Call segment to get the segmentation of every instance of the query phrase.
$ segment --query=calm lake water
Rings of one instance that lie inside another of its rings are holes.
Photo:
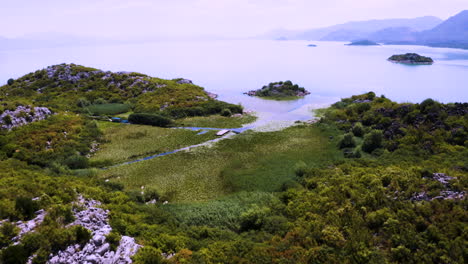
[[[51,65],[63,63],[74,63],[112,71],[135,71],[157,77],[170,79],[180,77],[188,78],[209,91],[219,94],[219,99],[234,103],[241,103],[246,109],[256,111],[260,117],[259,124],[265,124],[271,121],[289,123],[296,120],[306,120],[311,118],[311,110],[331,104],[341,98],[374,90],[377,95],[383,94],[389,98],[401,102],[419,102],[427,98],[433,98],[442,102],[468,102],[468,51],[455,49],[433,48],[418,46],[346,46],[340,42],[311,42],[319,47],[307,47],[308,41],[266,41],[246,40],[242,41],[225,41],[165,42],[131,45],[88,47],[74,47],[34,50],[0,51],[0,83],[5,83],[8,78],[16,78],[35,70]],[[290,80],[306,88],[313,94],[296,101],[280,102],[249,97],[242,92],[260,88],[269,82]],[[390,55],[413,52],[434,58],[436,63],[432,65],[411,66],[396,64],[386,61]]]

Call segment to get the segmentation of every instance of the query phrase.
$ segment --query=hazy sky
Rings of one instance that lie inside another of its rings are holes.
[[[1,0],[0,36],[13,37],[44,32],[58,32],[81,35],[112,37],[118,36],[173,35],[207,35],[230,36],[247,36],[259,34],[276,28],[299,29],[319,27],[355,20],[390,18],[408,18],[429,15],[433,15],[444,19],[468,8],[468,0],[71,0]]]

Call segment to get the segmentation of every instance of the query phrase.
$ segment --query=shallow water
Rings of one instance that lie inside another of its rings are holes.
[[[246,109],[255,111],[259,117],[254,127],[264,127],[267,131],[269,126],[278,127],[287,126],[296,120],[306,120],[311,118],[311,110],[326,106],[344,97],[373,90],[378,95],[383,94],[392,99],[401,102],[419,102],[430,97],[443,102],[468,101],[468,51],[463,50],[414,46],[347,46],[339,42],[312,42],[319,47],[307,47],[308,41],[267,41],[245,40],[242,41],[225,41],[163,42],[132,45],[90,47],[78,47],[32,50],[0,51],[0,83],[5,83],[8,78],[17,78],[27,73],[50,65],[64,63],[74,63],[112,71],[137,71],[157,77],[172,79],[182,77],[190,79],[207,90],[219,94],[219,99],[234,103],[241,103]],[[245,96],[242,92],[260,88],[268,82],[290,80],[304,87],[312,93],[303,99],[292,101],[273,101]],[[413,52],[432,57],[437,62],[433,65],[409,66],[388,62],[387,58],[394,54],[406,53]]]

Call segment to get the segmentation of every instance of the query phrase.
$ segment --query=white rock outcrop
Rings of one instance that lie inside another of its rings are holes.
[[[78,244],[70,246],[66,249],[57,253],[56,255],[50,256],[48,263],[53,264],[97,264],[132,263],[131,257],[135,254],[141,246],[136,243],[134,238],[126,236],[122,236],[119,245],[115,251],[111,250],[110,244],[106,242],[106,236],[113,230],[108,223],[108,211],[99,207],[101,203],[94,200],[87,200],[80,196],[76,204],[84,210],[73,209],[76,220],[68,226],[76,225],[80,225],[92,232],[92,238],[82,247]]]

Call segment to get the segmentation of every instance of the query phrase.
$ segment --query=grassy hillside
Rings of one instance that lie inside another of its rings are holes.
[[[81,112],[89,114],[116,114],[129,108],[135,112],[149,112],[165,114],[176,118],[190,116],[217,114],[226,108],[235,113],[242,113],[242,108],[212,99],[203,88],[190,83],[179,80],[167,80],[151,77],[143,74],[132,72],[112,72],[71,64],[61,64],[42,69],[19,78],[0,88],[0,100],[4,102],[4,108],[10,108],[17,104],[43,106],[48,107],[55,111],[68,111]],[[196,111],[190,111],[194,106]]]
[[[34,123],[2,132],[0,143],[2,150],[0,165],[0,219],[11,220],[0,223],[0,263],[25,263],[29,256],[34,256],[34,263],[45,263],[49,255],[73,244],[87,242],[89,231],[69,226],[72,203],[79,194],[101,201],[109,213],[114,236],[127,235],[135,238],[143,247],[133,259],[137,263],[466,263],[466,248],[468,152],[468,103],[442,104],[430,99],[417,104],[400,104],[371,93],[343,99],[321,112],[321,120],[316,124],[300,125],[276,132],[246,132],[208,147],[102,171],[81,168],[88,161],[77,157],[96,150],[94,142],[103,143],[94,157],[104,159],[117,151],[116,161],[182,144],[189,144],[198,137],[189,131],[184,131],[90,121],[82,116],[62,113]],[[13,222],[31,219],[38,208],[49,212],[45,221],[16,245],[10,240],[19,232]],[[156,200],[148,205],[147,192]],[[187,137],[188,141],[170,141]]]

